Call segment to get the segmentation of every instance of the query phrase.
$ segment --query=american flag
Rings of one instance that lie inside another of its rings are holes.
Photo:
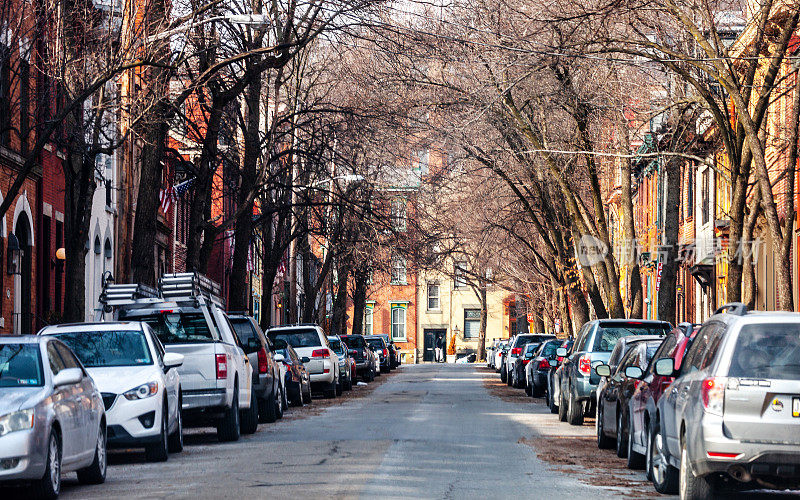
[[[169,185],[160,191],[160,207],[163,213],[167,213],[172,202],[180,199],[188,190],[194,182],[195,178],[192,178],[174,186]]]

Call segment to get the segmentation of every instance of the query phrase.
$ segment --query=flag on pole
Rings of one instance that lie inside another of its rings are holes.
[[[661,282],[663,263],[659,262],[657,267],[656,286],[656,291],[659,291],[660,287],[660,280]]]
[[[168,211],[172,202],[177,201],[185,194],[192,185],[195,180],[194,177],[174,186],[168,183],[167,186],[160,191],[160,208],[165,215]]]

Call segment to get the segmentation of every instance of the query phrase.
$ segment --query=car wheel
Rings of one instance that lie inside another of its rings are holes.
[[[573,395],[571,390],[567,397],[569,398],[567,404],[568,404],[567,411],[567,422],[571,425],[578,426],[583,424],[584,420],[583,405],[576,400]]]
[[[564,394],[562,390],[559,397],[558,414],[560,422],[567,422],[567,404],[564,398]]]
[[[310,404],[312,401],[312,394],[311,390],[310,383],[306,385],[306,390],[303,395],[303,399],[305,404]]]
[[[714,498],[715,494],[714,487],[711,477],[698,477],[694,474],[688,454],[685,440],[683,440],[681,450],[681,456],[679,482],[679,492],[682,500],[697,500]]]
[[[275,422],[277,419],[277,402],[278,394],[272,394],[271,397],[259,400],[259,416],[262,422],[269,423]]]
[[[160,432],[158,442],[145,446],[145,456],[147,461],[152,462],[162,462],[168,460],[168,429],[167,408],[166,403],[162,405],[162,415],[160,427]]]
[[[184,444],[183,440],[182,417],[182,413],[180,408],[182,407],[181,399],[179,396],[179,407],[177,413],[177,417],[176,430],[169,436],[168,447],[170,453],[177,453],[183,451]]]
[[[51,430],[48,442],[48,451],[45,471],[42,477],[31,484],[31,496],[35,498],[54,499],[59,496],[61,483],[61,444],[56,430]]]
[[[511,370],[508,370],[506,376],[506,383],[508,386],[512,386],[513,384],[512,374]]]
[[[620,458],[626,458],[628,449],[627,445],[624,440],[625,438],[625,430],[623,426],[623,421],[621,409],[618,408],[616,418],[616,455]]]
[[[336,384],[336,390],[335,394],[337,397],[342,395],[344,391],[344,386],[343,388],[344,383],[345,382],[341,381],[340,382]]]
[[[502,369],[502,367],[501,366],[500,373],[500,377],[502,382],[506,383],[507,381],[507,375],[506,370]]]
[[[606,436],[603,421],[604,418],[603,405],[598,404],[598,408],[596,422],[597,445],[599,449],[611,449],[614,445],[614,440]]]
[[[228,442],[237,441],[240,437],[239,407],[238,400],[238,388],[234,388],[233,400],[230,408],[226,410],[223,418],[219,420],[217,427],[217,432],[219,441],[224,442]]]
[[[348,377],[345,383],[344,388],[345,391],[351,391],[353,386],[352,379],[351,377]]]
[[[304,405],[304,395],[303,390],[302,383],[298,383],[297,392],[297,397],[293,399],[292,404],[292,406],[301,407],[305,406]]]
[[[338,385],[334,379],[327,387],[323,392],[324,392],[324,397],[330,399],[334,398],[337,396],[338,392]]]
[[[665,448],[666,444],[657,421],[655,425],[649,429],[649,464],[648,468],[650,472],[652,482],[657,492],[664,494],[674,494],[678,493],[678,482],[679,484],[678,470],[669,464]]]
[[[276,399],[276,415],[277,419],[282,419],[284,413],[285,405],[286,400],[283,389],[279,383],[278,388],[278,393]]]
[[[259,414],[258,401],[255,390],[251,388],[251,399],[249,408],[241,412],[240,420],[241,432],[243,434],[254,434],[257,430]],[[277,403],[276,399],[273,397],[271,402],[274,408]]]
[[[525,386],[525,391],[527,396],[533,397],[533,390],[530,384],[526,383]]]
[[[626,464],[629,469],[640,470],[644,468],[645,456],[633,450],[633,433],[634,429],[633,422],[633,417],[629,414],[627,429],[626,436],[627,434],[627,462]]]

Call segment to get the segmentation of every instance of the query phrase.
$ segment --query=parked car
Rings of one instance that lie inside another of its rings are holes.
[[[270,328],[267,333],[270,340],[283,339],[294,348],[296,352],[303,360],[310,377],[312,389],[316,388],[322,391],[325,397],[334,399],[337,395],[337,389],[339,382],[339,359],[335,352],[331,349],[326,336],[320,326],[313,324],[308,325],[297,325],[283,326]]]
[[[30,496],[42,498],[56,498],[60,493],[62,473],[76,471],[80,483],[97,484],[105,482],[107,465],[106,458],[106,419],[102,397],[94,382],[72,351],[63,342],[48,336],[0,336],[0,463],[0,486],[8,482],[27,482]]]
[[[491,345],[487,349],[486,354],[487,368],[494,368],[495,357],[499,344],[503,341],[500,339],[494,339]]]
[[[55,337],[71,348],[93,380],[101,394],[105,409],[108,447],[119,448],[144,447],[147,461],[166,461],[170,452],[175,453],[182,451],[183,445],[181,410],[181,380],[177,369],[183,362],[183,354],[167,353],[150,327],[142,322],[105,322],[99,323],[69,324],[46,326],[38,334]]]
[[[546,334],[535,333],[533,334],[518,334],[511,339],[507,347],[507,354],[504,356],[501,367],[501,380],[511,386],[513,382],[511,377],[517,356],[520,356],[525,345],[529,343],[540,343],[555,338],[555,336]]]
[[[356,363],[356,372],[364,381],[369,382],[373,381],[375,376],[375,366],[374,357],[371,349],[362,335],[341,335],[340,337],[348,347]]]
[[[593,369],[600,377],[595,392],[598,398],[609,379],[609,376],[604,376],[597,371],[597,368],[604,365],[608,367],[608,370],[602,369],[609,372],[613,375],[616,372],[619,365],[627,354],[632,349],[640,342],[648,340],[663,340],[663,337],[657,336],[637,335],[635,336],[623,337],[618,340],[607,362],[593,365]],[[596,423],[600,420],[597,418]],[[595,405],[598,403],[595,400]]]
[[[533,342],[525,345],[523,348],[522,354],[516,358],[515,363],[511,370],[512,378],[512,386],[516,388],[523,388],[526,384],[525,379],[526,375],[525,371],[527,366],[534,356],[535,352],[541,344]]]
[[[623,343],[627,346],[626,352],[612,372],[609,364],[596,365],[595,370],[606,382],[598,392],[596,428],[598,447],[603,448],[614,446],[618,457],[627,459],[627,466],[632,469],[638,469],[644,467],[644,455],[630,448],[629,432],[631,415],[629,406],[630,400],[653,356],[664,340],[658,336],[654,339],[647,336],[636,336],[620,339],[616,347]]]
[[[800,365],[800,313],[750,313],[743,303],[725,305],[703,324],[685,355],[679,371],[675,371],[675,359],[667,357],[656,360],[655,372],[662,376],[677,376],[657,405],[659,417],[654,427],[653,474],[664,476],[665,491],[675,491],[677,485],[683,498],[709,498],[718,494],[722,485],[742,489],[761,488],[794,489],[800,487]]]
[[[383,337],[389,351],[390,366],[392,370],[396,368],[401,365],[401,356],[399,350],[391,339],[388,334],[380,334],[381,337]]]
[[[253,368],[218,299],[219,285],[196,273],[165,274],[160,281],[161,297],[139,298],[144,289],[139,285],[112,285],[104,290],[101,300],[105,305],[118,304],[118,320],[146,322],[154,331],[168,352],[183,354],[184,362],[178,369],[182,387],[182,417],[184,426],[215,426],[219,441],[237,441],[242,433],[255,433],[258,423],[258,405],[252,388]],[[125,294],[125,300],[116,298]]]
[[[549,373],[547,390],[545,395],[547,404],[550,409],[551,413],[558,413],[561,421],[566,421],[566,413],[560,411],[559,406],[560,399],[561,377],[563,370],[563,362],[565,356],[559,355],[559,347],[556,350],[556,364],[551,363],[551,368]],[[565,339],[560,347],[563,353],[569,352],[574,343],[574,339]]]
[[[229,313],[228,316],[240,342],[253,368],[253,389],[257,401],[259,421],[264,422],[273,422],[282,417],[287,404],[287,400],[284,382],[281,376],[281,364],[274,361],[270,343],[257,323],[251,316],[243,314]]]
[[[309,376],[302,358],[298,356],[294,348],[282,339],[275,339],[272,344],[273,346],[273,356],[276,362],[283,364],[285,368],[284,383],[286,389],[287,397],[290,403],[295,406],[302,406],[312,401],[311,385]]]
[[[382,336],[376,335],[363,337],[377,355],[379,359],[379,366],[378,373],[390,372],[392,368],[388,348]]]
[[[656,409],[657,402],[672,382],[674,378],[661,376],[655,373],[655,360],[665,357],[672,357],[675,361],[675,369],[678,371],[687,348],[699,329],[699,325],[694,325],[690,323],[682,323],[670,332],[659,347],[630,399],[630,411],[631,419],[629,431],[630,449],[636,453],[643,454],[645,458],[645,468],[648,479],[653,479],[651,454],[650,453],[650,435],[651,427],[657,416]],[[663,482],[655,485],[657,490],[663,489]]]
[[[338,336],[329,336],[328,339],[331,348],[337,355],[339,359],[339,367],[340,371],[339,380],[339,395],[344,391],[349,391],[352,389],[351,366],[351,361],[352,359],[346,345]]]
[[[535,351],[532,359],[527,365],[525,369],[525,384],[526,394],[535,397],[539,397],[546,393],[549,375],[551,368],[551,361],[555,364],[556,356],[556,349],[561,346],[562,341],[557,339],[552,339],[542,343]]]
[[[559,395],[559,415],[572,425],[582,425],[585,416],[594,415],[596,403],[596,388],[601,378],[592,369],[595,365],[607,362],[618,339],[633,335],[656,335],[665,336],[672,328],[667,321],[612,319],[610,320],[595,320],[585,323],[578,333],[574,344],[569,352],[562,348],[558,348],[558,354],[565,357],[561,371]]]
[[[507,350],[508,346],[508,341],[503,341],[498,344],[493,353],[493,363],[492,367],[499,373],[501,370],[504,354]]]

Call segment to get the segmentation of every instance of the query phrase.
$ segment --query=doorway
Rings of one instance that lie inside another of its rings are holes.
[[[15,276],[15,310],[16,316],[15,320],[19,322],[18,333],[23,335],[32,333],[31,326],[32,313],[31,306],[32,253],[32,231],[27,216],[23,214],[18,218],[15,231],[15,235],[19,243],[21,251],[20,273]]]
[[[444,340],[446,337],[446,329],[424,329],[424,343],[423,362],[433,362],[435,359],[435,355],[436,339],[440,336],[443,340],[443,349],[446,349]]]

